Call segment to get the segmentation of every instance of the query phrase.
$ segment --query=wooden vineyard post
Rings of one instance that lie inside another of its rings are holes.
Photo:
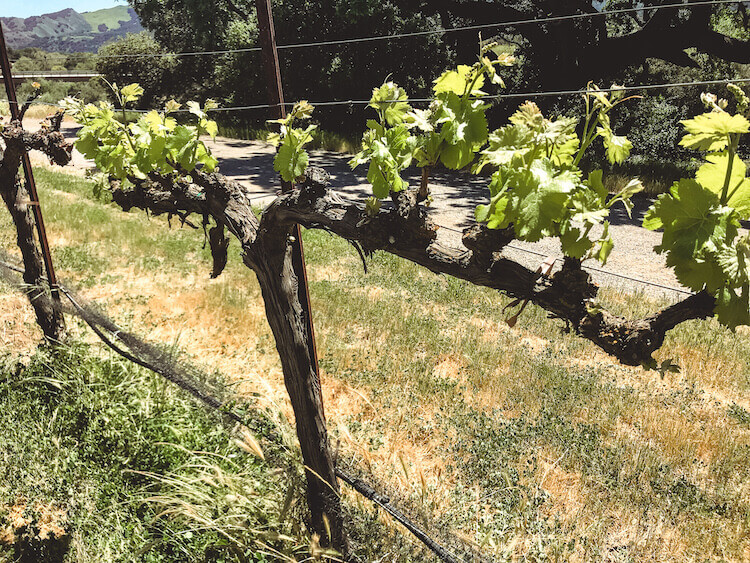
[[[267,314],[281,359],[286,386],[295,413],[296,427],[306,471],[308,504],[310,509],[312,529],[320,535],[322,544],[331,546],[345,554],[347,550],[338,486],[326,428],[309,291],[301,237],[301,227],[296,225],[285,238],[268,248],[269,277],[259,274],[259,281],[263,290]],[[285,118],[284,98],[270,0],[255,0],[262,52],[272,119]],[[293,186],[282,181],[282,191],[289,191]],[[286,249],[283,254],[271,259],[282,248]]]
[[[11,215],[16,228],[18,245],[22,253],[24,265],[24,280],[29,286],[28,296],[35,311],[38,323],[47,339],[52,342],[60,341],[65,331],[64,317],[59,306],[59,292],[34,177],[28,153],[22,139],[19,143],[7,146],[2,160],[6,165],[0,174],[0,193]],[[2,26],[0,22],[0,67],[2,71],[12,119],[20,122],[22,115],[18,102]],[[11,160],[20,158],[26,180],[25,187],[16,177],[18,167],[11,165]],[[44,273],[42,265],[46,271],[52,297],[50,302],[44,290]],[[37,231],[41,254],[34,238],[34,223]]]

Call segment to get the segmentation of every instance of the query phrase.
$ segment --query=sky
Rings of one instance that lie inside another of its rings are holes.
[[[68,8],[72,8],[80,13],[98,10],[126,4],[126,0],[24,0],[0,0],[0,17],[23,17],[36,16],[48,13],[56,12]]]

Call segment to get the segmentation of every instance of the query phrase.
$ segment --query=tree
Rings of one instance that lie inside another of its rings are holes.
[[[453,62],[452,52],[444,45],[440,34],[410,38],[407,43],[383,41],[284,51],[280,60],[286,96],[292,99],[333,100],[363,99],[362,74],[373,77],[373,84],[364,84],[364,91],[389,76],[416,93],[428,94],[431,78]],[[402,8],[396,3],[373,0],[320,2],[305,0],[285,0],[275,3],[276,35],[279,45],[320,41],[321,36],[332,40],[440,29],[439,17]],[[229,49],[251,49],[258,46],[256,17],[253,0],[212,3],[196,1],[180,2],[173,0],[132,0],[132,5],[146,28],[153,32],[155,39],[172,52],[211,51]],[[179,57],[177,74],[182,81],[162,84],[162,89],[182,100],[212,97],[227,105],[254,105],[267,103],[266,90],[260,73],[252,70],[260,67],[260,54],[255,52]],[[361,133],[363,110],[357,105],[323,108],[316,116],[326,128],[346,133]],[[264,112],[247,112],[246,119],[262,125],[267,116]],[[471,39],[472,53],[476,51],[476,40]]]
[[[626,68],[643,64],[649,57],[688,67],[696,67],[698,62],[685,51],[691,48],[697,52],[728,61],[740,63],[750,62],[750,41],[718,30],[718,19],[732,9],[724,5],[690,5],[690,0],[685,3],[684,9],[660,6],[674,3],[663,0],[640,3],[630,0],[606,0],[599,2],[580,0],[569,2],[514,0],[510,1],[448,0],[429,2],[422,0],[406,0],[414,8],[441,15],[445,29],[462,25],[501,22],[514,22],[560,16],[581,16],[542,23],[510,25],[498,30],[503,37],[522,38],[521,53],[536,70],[538,83],[543,83],[550,89],[578,88],[588,80],[596,80],[615,75]],[[738,8],[745,19],[736,22],[735,30],[747,31],[747,6],[740,4],[734,7],[735,14]],[[605,16],[598,14],[619,9],[633,9],[637,11]]]
[[[120,40],[107,44],[100,48],[96,58],[96,70],[100,73],[111,83],[125,84],[135,81],[142,85],[144,92],[141,102],[145,107],[151,107],[167,98],[164,93],[164,85],[170,84],[175,62],[172,57],[159,55],[167,55],[159,44],[146,31],[138,34],[128,34]]]
[[[735,63],[750,63],[750,42],[747,36],[747,5],[687,5],[682,9],[658,6],[673,3],[666,0],[654,0],[646,6],[631,0],[557,2],[553,0],[534,2],[527,0],[496,1],[473,0],[402,0],[386,3],[363,0],[356,2],[312,2],[308,0],[279,0],[274,7],[280,44],[319,41],[322,36],[332,40],[415,31],[446,30],[463,26],[535,20],[563,15],[562,20],[491,27],[482,32],[486,38],[496,34],[518,45],[533,78],[529,86],[544,84],[549,89],[581,87],[588,80],[600,80],[654,58],[686,67],[697,67],[699,63],[687,50]],[[391,72],[406,87],[413,86],[399,77],[399,65],[407,65],[418,71],[409,78],[426,86],[436,63],[444,68],[452,63],[451,53],[441,46],[445,41],[457,52],[459,60],[469,60],[476,50],[475,31],[437,35],[432,39],[372,43],[361,48],[338,45],[331,49],[318,49],[311,53],[290,55],[286,76],[293,91],[296,76],[307,77],[309,61],[315,63],[318,82],[324,82],[327,73],[338,87],[345,86],[350,62],[356,60],[361,68],[370,53],[383,59],[386,54],[392,62]],[[254,8],[251,0],[225,0],[216,4],[197,1],[181,2],[178,10],[174,0],[132,0],[132,4],[145,26],[154,32],[156,39],[173,50],[213,49],[224,47],[225,31],[232,20],[254,25]],[[637,9],[625,14],[601,15],[619,9]],[[416,57],[420,66],[409,65]]]

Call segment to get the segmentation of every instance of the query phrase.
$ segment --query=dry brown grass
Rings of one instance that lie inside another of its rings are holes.
[[[709,495],[724,495],[738,516],[750,503],[750,484],[741,478],[750,470],[750,460],[742,458],[750,448],[750,430],[726,417],[731,403],[750,408],[746,387],[739,375],[750,373],[742,347],[717,353],[696,331],[716,332],[708,323],[668,341],[659,359],[674,358],[683,372],[662,377],[652,371],[619,365],[598,349],[560,332],[560,327],[530,307],[513,330],[503,322],[502,305],[480,293],[444,294],[449,283],[419,269],[406,277],[411,284],[397,283],[389,263],[364,278],[356,256],[343,256],[340,247],[329,261],[308,253],[326,412],[334,441],[340,440],[341,453],[359,462],[401,496],[423,505],[438,518],[455,507],[455,495],[465,488],[479,500],[493,491],[481,490],[481,478],[468,484],[472,444],[466,434],[478,420],[501,427],[524,416],[533,422],[538,413],[561,418],[568,429],[589,424],[602,438],[578,460],[570,457],[575,444],[556,444],[557,434],[530,434],[522,458],[503,463],[522,468],[528,456],[538,454],[539,467],[515,486],[543,488],[550,496],[538,514],[561,520],[563,538],[586,537],[599,551],[578,546],[565,557],[572,561],[700,561],[699,552],[716,561],[723,549],[726,561],[750,561],[747,521],[699,510],[673,511],[668,502],[653,497],[645,470],[656,472],[655,464],[662,464]],[[83,230],[57,222],[53,228],[55,248],[84,246],[107,263],[107,273],[83,291],[86,296],[105,305],[115,318],[128,318],[133,329],[163,343],[176,342],[193,358],[226,374],[242,393],[260,393],[292,418],[277,357],[255,280],[239,267],[229,269],[219,280],[208,280],[206,263],[185,272],[162,256],[152,269],[132,262],[144,249],[127,237],[119,239],[116,251],[105,243],[112,235],[106,222]],[[603,476],[589,473],[588,456],[617,456],[623,473],[644,466],[644,478],[630,491],[623,485],[606,485]],[[497,548],[521,555],[529,552],[535,535],[514,520],[515,529]],[[170,236],[161,222],[146,223],[137,215],[115,216],[150,235],[156,248]],[[482,512],[466,519],[459,531],[471,541],[478,540]],[[54,193],[58,205],[99,206],[77,195]],[[22,300],[0,305],[2,327],[18,310],[27,310]],[[439,426],[437,419],[469,413],[468,423]],[[6,328],[8,336],[34,320],[27,315]],[[612,297],[623,308],[643,306],[622,295]],[[738,331],[738,342],[748,341],[748,331]],[[198,263],[197,254],[184,254],[187,261]],[[451,448],[464,439],[464,448]]]

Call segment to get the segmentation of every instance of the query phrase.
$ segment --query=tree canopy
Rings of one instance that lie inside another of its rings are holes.
[[[416,97],[429,96],[432,77],[459,61],[473,60],[478,50],[479,31],[484,39],[496,39],[521,62],[507,78],[510,92],[580,89],[590,80],[600,83],[652,84],[736,77],[750,61],[750,33],[748,29],[748,9],[744,3],[674,7],[666,0],[643,2],[632,0],[576,0],[572,2],[516,0],[429,0],[355,1],[276,0],[273,5],[277,41],[280,46],[427,31],[437,33],[396,39],[279,50],[285,97],[289,100],[362,100],[388,76]],[[258,45],[254,0],[222,0],[214,3],[201,0],[131,0],[131,4],[159,44],[170,53],[254,48]],[[184,100],[214,98],[226,107],[265,104],[266,96],[258,51],[179,57],[172,73],[161,78],[162,95]],[[700,110],[697,87],[650,91],[648,100],[622,113],[617,124],[638,137],[639,154],[654,159],[688,160],[690,156],[677,147],[678,121]],[[360,133],[365,109],[355,105],[320,107],[315,116],[323,128],[346,134]],[[577,105],[565,97],[549,97],[536,101],[542,109],[565,114]],[[222,116],[258,126],[268,117],[263,109]],[[498,100],[488,116],[497,122],[512,113],[517,100]],[[457,28],[505,23],[510,24],[453,31]],[[509,23],[563,17],[543,22]]]

